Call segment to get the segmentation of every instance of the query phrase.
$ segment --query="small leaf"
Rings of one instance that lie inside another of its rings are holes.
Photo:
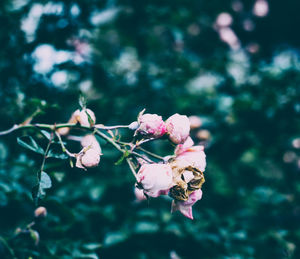
[[[126,150],[117,162],[115,162],[115,165],[120,165],[124,160],[124,159],[128,157],[130,153]]]
[[[47,189],[51,188],[52,184],[51,178],[50,178],[46,172],[42,171],[41,174],[41,178],[39,183],[32,188],[32,196],[35,202],[37,203],[38,200],[44,198],[46,194],[45,189]]]
[[[24,140],[23,140],[21,139],[22,137],[18,137],[17,139],[17,143],[23,147],[32,151],[40,154],[44,154],[44,152],[43,148],[38,145],[34,139],[30,136],[27,136],[23,137],[24,138],[23,139],[25,138],[30,140],[25,142]],[[30,143],[27,143],[28,142]]]
[[[87,250],[94,251],[102,247],[103,246],[99,243],[86,243],[88,244],[84,244],[83,247],[83,248]]]
[[[84,94],[80,94],[79,99],[79,104],[82,109],[85,109],[86,107],[86,102],[87,104],[86,99],[83,95]]]
[[[41,173],[40,188],[42,189],[46,189],[51,188],[52,184],[51,179],[47,173],[43,171]]]
[[[111,233],[108,233],[105,238],[104,241],[104,245],[107,246],[111,246],[124,241],[126,240],[128,236],[125,233],[121,232],[115,232]]]
[[[58,182],[62,182],[62,181],[65,176],[64,172],[56,172],[53,174],[55,178]]]
[[[33,240],[35,245],[38,245],[39,243],[40,238],[39,237],[39,233],[36,231],[32,229],[28,230],[30,231],[30,235]]]
[[[49,140],[51,139],[51,134],[48,132],[44,130],[40,130],[41,134]]]
[[[89,123],[91,126],[95,124],[95,122],[91,117],[89,113],[85,110],[85,112],[88,118]]]

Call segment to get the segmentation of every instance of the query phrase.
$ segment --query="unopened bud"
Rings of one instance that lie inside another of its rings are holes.
[[[169,138],[173,143],[178,144],[184,143],[189,136],[190,130],[190,122],[187,116],[178,114],[176,113],[167,119],[166,123],[167,131],[169,135]]]
[[[46,217],[47,215],[47,211],[45,207],[39,207],[34,211],[34,215],[36,218],[41,217]]]
[[[97,150],[93,149],[90,149],[85,152],[85,153],[81,158],[81,162],[83,166],[89,168],[98,166],[98,165],[100,161],[100,154]]]
[[[95,125],[96,119],[95,115],[93,111],[89,109],[81,110],[81,112],[78,108],[72,115],[69,121],[69,123],[80,123],[81,126],[85,126],[87,127]]]
[[[166,133],[166,127],[165,123],[162,118],[162,117],[156,114],[144,114],[140,116],[139,115],[138,122],[139,126],[136,131],[143,135],[151,137],[158,138],[162,136]]]
[[[127,127],[132,130],[136,130],[139,126],[139,123],[136,121],[133,122]]]

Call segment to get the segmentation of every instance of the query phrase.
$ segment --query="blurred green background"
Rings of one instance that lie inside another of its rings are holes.
[[[18,227],[23,228],[32,221],[35,207],[31,194],[42,157],[17,145],[17,136],[32,135],[43,148],[47,144],[36,131],[19,131],[0,138],[0,258],[54,258],[229,258],[300,258],[300,191],[299,170],[300,126],[299,122],[300,104],[300,72],[299,1],[233,0],[189,0],[87,0],[41,1],[35,0],[0,0],[0,99],[1,131],[21,122],[40,106],[45,112],[35,118],[35,122],[55,123],[67,121],[73,111],[79,107],[78,100],[80,93],[86,96],[89,107],[96,113],[97,121],[106,125],[127,124],[135,120],[138,113],[145,107],[149,113],[157,113],[166,118],[174,113],[200,116],[203,123],[201,128],[192,132],[195,142],[206,145],[207,160],[206,181],[203,187],[203,198],[194,207],[194,221],[189,220],[178,213],[170,214],[170,199],[162,197],[145,202],[137,203],[133,192],[134,180],[126,164],[114,165],[120,155],[107,144],[101,142],[104,155],[98,168],[89,170],[71,169],[67,160],[47,160],[45,170],[51,177],[53,186],[39,205],[47,207],[48,215],[33,227],[40,235],[38,246],[29,234],[14,235]],[[162,155],[170,155],[171,147],[164,141],[157,141],[147,147]],[[79,147],[72,142],[69,149],[76,151]],[[125,139],[131,136],[122,131]]]

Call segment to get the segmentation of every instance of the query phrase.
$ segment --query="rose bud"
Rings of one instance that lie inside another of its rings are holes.
[[[199,116],[196,116],[194,115],[189,117],[190,124],[190,128],[191,130],[194,129],[200,128],[202,124],[202,121]]]
[[[98,165],[100,161],[100,155],[102,155],[101,150],[101,148],[95,136],[90,134],[91,135],[87,135],[81,140],[81,144],[84,149],[77,155],[76,163],[76,167],[84,169],[98,166]]]
[[[187,116],[183,115],[180,115],[176,113],[167,119],[166,124],[167,131],[169,135],[169,138],[173,143],[178,144],[184,143],[188,137],[190,132],[190,122]]]
[[[84,126],[89,127],[94,125],[96,121],[96,118],[94,112],[89,109],[81,110],[81,112],[78,108],[72,115],[68,122],[70,124],[74,124],[78,123],[82,126]],[[66,135],[69,133],[70,129],[69,127],[62,127],[64,128],[60,128],[56,131],[61,135]],[[89,115],[92,122],[93,123],[90,123],[88,115]]]
[[[86,170],[86,168],[90,168],[98,166],[98,165],[100,161],[100,156],[101,154],[96,150],[92,149],[88,149],[88,150],[81,153],[77,156],[76,163],[76,167]]]
[[[83,147],[90,147],[88,148],[93,149],[99,152],[100,155],[101,153],[101,148],[95,136],[91,134],[84,136],[81,141],[82,148]]]
[[[146,194],[152,197],[158,197],[159,195],[166,194],[169,189],[173,186],[172,177],[172,170],[170,166],[166,164],[143,164],[137,174],[137,180],[139,184],[143,187],[145,195]]]
[[[166,126],[163,120],[162,121],[162,117],[155,114],[144,114],[139,116],[138,121],[139,127],[138,127],[136,132],[141,133],[139,134],[145,135],[151,137],[158,138],[162,136],[166,133]]]
[[[201,189],[198,189],[190,194],[188,200],[186,201],[177,201],[173,200],[172,203],[171,211],[172,213],[178,210],[186,217],[193,220],[192,207],[196,202],[202,198],[202,193]]]
[[[84,126],[89,127],[94,125],[96,121],[96,118],[94,112],[89,109],[84,109],[80,111],[78,108],[73,114],[69,122],[70,123],[77,123],[77,122],[82,126]],[[89,119],[90,116],[90,121]],[[91,119],[91,124],[90,122]]]
[[[38,207],[34,212],[34,215],[36,218],[41,217],[45,217],[47,216],[47,212],[46,208],[41,206],[42,207]]]

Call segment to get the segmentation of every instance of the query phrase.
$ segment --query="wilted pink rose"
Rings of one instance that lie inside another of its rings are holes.
[[[137,180],[139,184],[143,187],[145,195],[146,194],[152,197],[158,197],[159,195],[166,194],[168,190],[172,187],[173,184],[172,179],[172,170],[170,166],[166,164],[143,164],[137,174]]]
[[[156,114],[144,114],[140,116],[139,115],[138,122],[139,126],[137,130],[137,132],[141,133],[143,135],[147,135],[156,138],[163,136],[166,132],[166,126],[161,116],[159,116]]]
[[[205,171],[206,163],[206,156],[204,152],[204,146],[201,145],[193,146],[193,142],[191,138],[189,137],[184,144],[178,145],[175,150],[176,159],[179,161],[186,163],[186,164],[194,167],[203,172]]]
[[[178,144],[184,143],[188,137],[190,132],[190,122],[187,116],[183,115],[180,115],[176,113],[167,119],[166,124],[167,131],[169,135],[169,138],[173,143]]]
[[[179,210],[184,216],[188,218],[193,219],[192,208],[192,207],[196,202],[202,198],[202,193],[201,189],[198,189],[190,194],[188,200],[186,201],[177,201],[173,200],[172,203],[171,211],[172,213]]]

